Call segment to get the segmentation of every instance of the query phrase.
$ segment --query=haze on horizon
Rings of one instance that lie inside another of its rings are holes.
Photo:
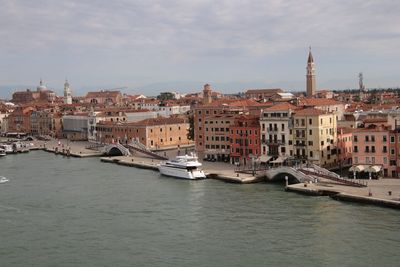
[[[1,5],[0,14],[0,74],[0,86],[37,85],[41,77],[50,88],[60,93],[66,76],[76,94],[81,94],[87,88],[110,88],[128,86],[128,91],[151,95],[163,90],[174,89],[184,91],[202,90],[200,85],[207,82],[220,91],[233,92],[253,86],[262,87],[278,87],[288,90],[305,90],[305,70],[309,44],[311,45],[316,64],[317,88],[344,89],[357,87],[357,74],[364,71],[366,87],[399,87],[400,48],[400,3],[388,0],[374,1],[357,0],[353,1],[281,0],[223,0],[219,1],[203,0],[181,1],[175,0],[55,1],[0,0]]]

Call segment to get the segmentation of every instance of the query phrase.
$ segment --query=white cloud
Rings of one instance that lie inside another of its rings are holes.
[[[316,46],[321,53],[341,55],[344,50],[347,57],[354,53],[354,60],[363,56],[400,58],[398,50],[400,43],[400,19],[398,15],[400,11],[400,4],[391,0],[371,1],[357,0],[353,1],[281,0],[221,0],[217,1],[205,0],[151,0],[141,1],[137,0],[93,1],[0,0],[0,39],[1,61],[13,59],[12,55],[17,53],[25,56],[27,61],[34,54],[42,55],[44,61],[52,62],[51,56],[57,55],[62,61],[62,54],[69,56],[77,55],[88,60],[108,55],[111,60],[120,60],[121,70],[113,70],[122,72],[128,67],[144,76],[144,72],[163,64],[169,74],[151,73],[162,80],[167,75],[175,75],[174,79],[179,79],[179,73],[175,73],[170,64],[181,64],[188,67],[194,64],[201,64],[197,69],[200,76],[207,76],[212,70],[200,69],[202,63],[206,69],[205,59],[211,63],[223,65],[222,60],[242,62],[246,60],[256,61],[261,58],[280,57],[290,65],[286,55],[303,50],[305,54],[308,45]],[[98,69],[98,61],[94,60],[92,66],[89,62],[79,63],[85,66],[87,73],[89,68]],[[122,59],[125,55],[133,60]],[[216,74],[224,75],[221,69]],[[233,67],[226,65],[228,71]]]

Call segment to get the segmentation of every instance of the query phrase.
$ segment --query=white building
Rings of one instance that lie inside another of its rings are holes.
[[[285,102],[274,105],[274,106],[264,109],[261,113],[260,119],[261,139],[261,162],[267,162],[269,161],[277,163],[281,163],[290,155],[289,151],[293,150],[292,135],[292,121],[291,119],[292,113],[297,107]]]

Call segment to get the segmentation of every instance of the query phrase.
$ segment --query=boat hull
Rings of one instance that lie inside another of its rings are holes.
[[[178,168],[169,167],[164,165],[159,165],[158,168],[161,174],[168,176],[184,179],[195,180],[200,179],[204,179],[207,177],[206,176],[202,170],[196,169],[190,170]]]

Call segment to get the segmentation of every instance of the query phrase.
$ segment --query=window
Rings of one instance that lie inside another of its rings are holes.
[[[353,151],[353,152],[357,153],[358,151],[358,146],[354,146]]]
[[[387,153],[387,146],[383,146],[383,153]]]
[[[394,136],[390,136],[390,142],[393,143],[395,142],[395,137]]]
[[[309,135],[312,135],[312,130],[310,128],[309,133]]]
[[[375,153],[375,146],[371,146],[371,152],[374,153]]]
[[[311,152],[309,153],[311,158],[313,157],[313,151],[309,151]]]
[[[313,141],[308,141],[308,145],[311,146],[313,145]]]
[[[309,119],[309,125],[312,125],[312,119]]]
[[[373,135],[371,135],[371,142],[375,142],[375,136]]]
[[[354,142],[358,142],[358,136],[356,135],[353,137],[354,141]]]
[[[392,156],[393,155],[395,154],[395,150],[393,149],[392,148],[390,152]]]
[[[383,137],[383,142],[387,142],[387,136],[385,134]]]

